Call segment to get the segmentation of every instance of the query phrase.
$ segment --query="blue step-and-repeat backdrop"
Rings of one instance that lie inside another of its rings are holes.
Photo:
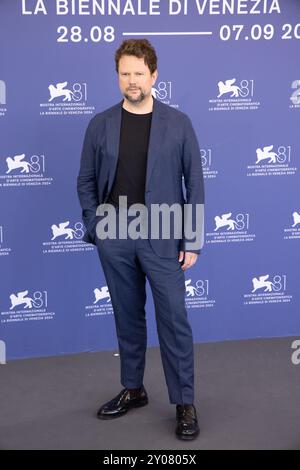
[[[93,115],[122,100],[115,70],[114,53],[125,38],[148,38],[158,53],[158,78],[152,93],[159,100],[188,114],[192,121],[201,146],[206,191],[205,246],[196,266],[186,272],[186,306],[196,342],[294,335],[300,334],[299,250],[300,234],[300,177],[299,173],[300,135],[300,0],[0,0],[0,276],[0,343],[10,359],[88,351],[117,349],[113,312],[108,290],[94,245],[81,242],[84,231],[76,189],[76,182],[85,128]],[[147,313],[149,346],[158,345],[151,292],[148,285]]]

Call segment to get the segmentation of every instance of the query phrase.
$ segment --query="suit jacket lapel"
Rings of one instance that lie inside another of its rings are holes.
[[[159,154],[159,152],[165,131],[166,127],[166,123],[162,105],[158,100],[153,97],[153,107],[150,132],[149,141],[147,161],[146,182],[145,190],[149,190],[149,185],[154,166]],[[120,135],[123,100],[116,105],[114,112],[110,116],[106,118],[107,134],[107,150],[109,158],[109,172],[108,193],[110,192],[115,176],[119,152]]]
[[[109,161],[109,171],[108,194],[110,191],[112,186],[116,171],[117,163],[119,153],[120,133],[121,125],[122,107],[123,101],[119,102],[114,111],[114,113],[106,118],[106,131],[107,149]]]

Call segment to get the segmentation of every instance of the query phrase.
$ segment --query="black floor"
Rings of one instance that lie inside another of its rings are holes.
[[[170,449],[300,449],[300,365],[293,365],[291,359],[292,352],[291,343],[295,338],[276,339],[240,341],[195,345],[196,403],[201,431],[199,438],[192,442],[180,442],[174,434],[175,422],[175,405],[169,404],[159,351],[156,347],[147,351],[146,371],[144,383],[149,396],[149,405],[140,409],[131,410],[127,415],[112,421],[103,421],[96,419],[95,412],[102,403],[109,400],[123,388],[119,381],[119,358],[114,356],[114,351],[15,361],[0,366],[0,449]]]

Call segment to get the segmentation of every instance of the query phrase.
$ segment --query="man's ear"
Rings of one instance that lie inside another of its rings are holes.
[[[159,71],[155,70],[152,75],[153,81],[153,85],[154,85],[158,77],[158,72]]]

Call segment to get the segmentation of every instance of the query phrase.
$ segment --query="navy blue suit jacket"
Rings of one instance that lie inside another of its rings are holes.
[[[204,204],[204,189],[200,149],[193,127],[189,118],[186,114],[163,103],[153,97],[153,107],[147,161],[145,193],[145,203],[149,212],[152,204],[160,204],[167,203],[168,205],[189,203],[193,207],[197,204]],[[82,151],[79,175],[77,179],[77,189],[82,211],[82,216],[86,231],[83,240],[89,243],[96,244],[96,225],[99,219],[96,214],[96,210],[99,204],[105,203],[111,190],[116,171],[119,149],[122,107],[123,101],[95,115],[90,121],[86,131]],[[177,256],[180,250],[185,251],[186,240],[183,235],[182,239],[149,239],[153,249],[160,257],[172,257]],[[195,247],[192,251],[199,253],[201,248]],[[203,227],[194,227],[193,229],[203,230]],[[182,182],[182,175],[184,179],[184,188]]]

